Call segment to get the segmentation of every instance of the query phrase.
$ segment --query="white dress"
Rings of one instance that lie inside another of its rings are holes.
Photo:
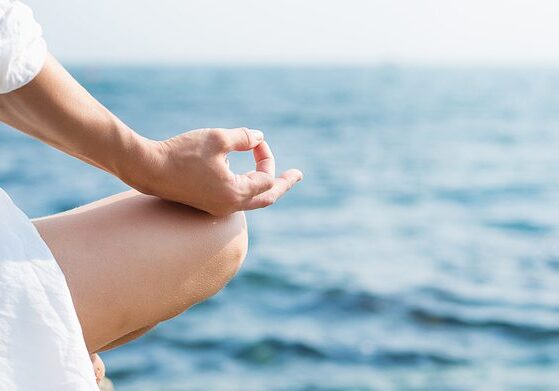
[[[98,390],[91,362],[86,348],[81,329],[64,275],[47,246],[27,217],[13,203],[6,193],[0,188],[0,391],[55,391]],[[13,0],[0,0],[0,93],[9,92],[22,86],[32,80],[41,69],[47,52],[41,29],[34,19],[31,10],[20,2]]]

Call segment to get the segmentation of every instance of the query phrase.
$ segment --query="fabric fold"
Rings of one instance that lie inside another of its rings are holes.
[[[35,20],[31,9],[20,1],[8,0],[0,0],[0,93],[8,93],[28,83],[39,73],[43,66],[47,55],[47,45],[42,36],[42,28]]]
[[[22,211],[17,208],[6,193],[0,189],[0,391],[28,391],[45,390],[68,391],[85,390],[98,391],[91,363],[83,337],[81,328],[64,275],[50,251],[31,222]]]

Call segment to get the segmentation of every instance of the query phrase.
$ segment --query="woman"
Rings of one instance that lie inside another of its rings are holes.
[[[265,207],[272,204],[303,177],[299,170],[290,170],[275,178],[274,158],[260,131],[245,129],[205,129],[188,132],[162,142],[147,139],[137,134],[88,94],[47,51],[40,29],[28,7],[15,0],[0,0],[0,121],[118,177],[134,189],[67,212],[29,222],[4,193],[0,194],[0,316],[0,389],[88,389],[95,381],[88,362],[91,378],[83,374],[85,347],[91,356],[98,375],[102,368],[96,353],[125,343],[141,335],[158,323],[177,315],[220,290],[239,268],[247,252],[246,224],[242,211]],[[256,169],[244,175],[235,175],[229,169],[226,155],[232,151],[253,151]]]

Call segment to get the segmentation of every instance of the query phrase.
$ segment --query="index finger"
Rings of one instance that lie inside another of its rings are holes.
[[[266,141],[262,141],[259,145],[256,146],[253,150],[254,159],[256,164],[256,171],[264,172],[269,174],[273,177],[275,177],[275,159],[273,154],[269,146]]]
[[[246,201],[258,195],[271,189],[274,185],[275,167],[275,159],[268,144],[264,140],[260,144],[253,149],[253,153],[256,164],[256,170],[242,175],[235,175],[237,189],[243,193]]]

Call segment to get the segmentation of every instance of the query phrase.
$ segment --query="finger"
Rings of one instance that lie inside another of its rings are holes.
[[[298,182],[302,179],[303,175],[299,170],[292,169],[283,173],[277,178],[274,181],[273,187],[269,190],[262,193],[254,197],[243,205],[243,210],[250,210],[267,207],[273,204],[288,191]]]
[[[273,154],[269,146],[266,141],[262,141],[260,144],[253,149],[253,153],[256,164],[256,171],[264,172],[269,174],[273,177],[275,177],[275,159]]]
[[[252,198],[269,190],[274,186],[274,177],[269,174],[263,172],[257,171],[253,171],[243,175],[236,175],[236,182],[237,190],[244,195],[247,200]]]
[[[223,145],[224,152],[239,151],[247,151],[252,149],[259,145],[264,139],[262,131],[245,128],[237,128],[235,129],[220,129]]]

